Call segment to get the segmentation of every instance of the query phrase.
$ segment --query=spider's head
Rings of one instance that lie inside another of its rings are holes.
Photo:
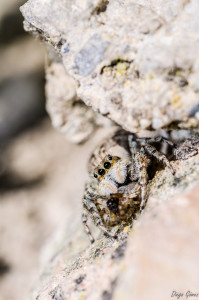
[[[121,158],[117,156],[115,156],[107,155],[98,166],[94,171],[94,177],[98,180],[99,184],[99,190],[101,194],[108,195],[112,194],[117,192],[118,186],[118,184],[121,184],[125,182],[127,175],[127,167],[128,165],[127,160]]]

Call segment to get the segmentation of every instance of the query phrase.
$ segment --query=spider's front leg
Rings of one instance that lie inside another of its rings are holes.
[[[140,210],[141,212],[144,208],[146,203],[147,197],[147,190],[148,176],[147,169],[149,162],[149,160],[147,156],[145,155],[143,150],[140,150],[142,151],[136,153],[134,157],[135,166],[137,170],[139,178],[139,184],[141,187],[141,199]]]
[[[88,185],[86,188],[85,193],[83,199],[83,209],[82,220],[85,230],[89,237],[90,242],[93,243],[95,240],[92,235],[88,225],[88,217],[89,215],[95,225],[99,228],[106,234],[110,236],[115,237],[112,233],[107,230],[102,221],[102,220],[100,213],[100,209],[98,205],[98,210],[96,204],[99,204],[98,198],[100,197],[102,199],[103,197],[96,194],[95,193],[91,186]]]
[[[147,168],[149,163],[149,159],[148,158],[144,152],[144,149],[139,150],[139,143],[137,143],[137,139],[135,140],[134,136],[130,135],[128,139],[130,149],[132,156],[132,163],[129,170],[130,170],[130,177],[132,181],[134,181],[138,180],[139,184],[141,187],[141,198],[140,211],[142,211],[145,206],[147,198],[147,185],[148,179]]]
[[[91,243],[94,243],[95,240],[92,235],[90,229],[88,225],[88,222],[89,214],[91,214],[94,209],[94,204],[92,201],[92,196],[94,195],[94,191],[91,185],[86,185],[86,186],[83,198],[82,200],[83,204],[82,221],[85,230],[88,236]]]
[[[178,144],[175,147],[174,153],[175,157],[175,158],[180,160],[184,160],[188,158],[198,154],[199,152],[199,137],[198,139],[194,138],[196,139],[188,139],[183,142],[184,143]]]
[[[83,206],[82,220],[84,227],[85,230],[88,236],[91,243],[94,243],[95,240],[92,235],[89,227],[87,223],[88,222],[88,218],[89,212],[88,208],[85,206],[84,208]]]
[[[157,149],[153,146],[148,144],[145,145],[141,147],[143,148],[145,152],[154,157],[159,161],[163,162],[164,165],[168,167],[173,175],[175,174],[175,171],[173,167],[170,163],[166,156],[162,153],[156,150]]]
[[[171,146],[174,146],[174,143],[170,140],[166,138],[161,136],[158,136],[154,138],[148,137],[150,138],[136,138],[136,141],[142,144],[144,141],[145,146],[146,144],[155,143],[161,143],[163,142]]]
[[[159,151],[153,146],[148,143],[153,143],[164,142],[168,144],[169,145],[174,147],[174,143],[171,141],[163,137],[159,136],[155,138],[138,138],[137,140],[140,144],[144,150],[144,152],[145,152],[151,156],[155,157],[157,160],[163,162],[164,165],[168,167],[171,171],[173,175],[175,174],[175,170],[174,169],[165,155]]]
[[[130,134],[129,139],[129,145],[132,155],[133,162],[132,165],[134,164],[135,165],[131,168],[136,172],[131,176],[132,181],[136,179],[136,175],[138,175],[139,183],[141,187],[141,201],[140,210],[144,210],[143,209],[146,203],[147,197],[147,186],[148,178],[147,169],[149,162],[149,157],[147,156],[151,156],[155,157],[158,161],[162,161],[171,171],[173,175],[176,172],[165,155],[157,150],[156,149],[155,147],[149,144],[150,143],[160,142],[164,142],[172,146],[174,146],[174,144],[170,141],[165,138],[161,137],[151,138],[136,138],[136,139],[132,136]]]

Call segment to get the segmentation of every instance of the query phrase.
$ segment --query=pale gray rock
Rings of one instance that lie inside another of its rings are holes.
[[[158,129],[169,125],[174,122],[181,127],[191,127],[198,126],[198,115],[199,65],[198,54],[199,48],[198,39],[199,21],[198,17],[199,9],[199,4],[197,0],[186,1],[182,0],[174,1],[150,1],[142,0],[130,1],[112,0],[108,1],[100,0],[68,1],[64,0],[50,1],[30,0],[20,8],[25,19],[24,24],[26,30],[39,34],[43,39],[53,46],[60,53],[66,72],[75,79],[78,97],[95,110],[107,116],[126,129],[132,131],[138,131],[142,129]]]
[[[48,66],[46,66],[46,84],[45,88],[46,92],[46,108],[52,121],[52,125],[61,132],[62,132],[67,139],[72,142],[77,144],[85,142],[98,127],[105,126],[111,126],[111,122],[107,119],[99,114],[95,112],[89,107],[86,106],[83,101],[78,98],[76,92],[75,82],[73,78],[67,74],[62,63],[53,55],[53,60],[50,60]],[[48,54],[52,59],[52,52]]]
[[[150,194],[146,209],[135,221],[132,229],[126,227],[116,240],[104,237],[98,233],[98,238],[93,245],[89,245],[89,241],[82,229],[78,215],[69,218],[65,229],[54,237],[46,246],[42,257],[49,257],[50,251],[53,257],[43,268],[43,274],[34,293],[33,299],[41,300],[54,299],[90,299],[94,300],[109,299],[115,300],[132,299],[150,300],[157,299],[168,299],[174,290],[185,294],[189,291],[198,293],[199,259],[198,249],[199,245],[197,220],[199,212],[199,206],[197,201],[199,168],[199,156],[197,155],[187,160],[171,162],[176,171],[175,177],[171,175],[168,169],[158,171],[150,185]]]
[[[94,116],[95,114],[91,109],[87,108],[83,102],[77,100],[77,98],[74,80],[65,72],[63,65],[57,62],[53,62],[51,65],[46,68],[46,98],[47,96],[46,108],[50,116],[52,121],[52,125],[59,130],[71,141],[75,143],[79,143],[85,141],[93,132],[95,128]]]

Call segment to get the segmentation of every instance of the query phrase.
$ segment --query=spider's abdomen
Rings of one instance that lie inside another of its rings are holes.
[[[109,210],[115,214],[118,213],[119,209],[118,210],[119,199],[115,197],[115,198],[113,197],[107,201],[107,206]]]

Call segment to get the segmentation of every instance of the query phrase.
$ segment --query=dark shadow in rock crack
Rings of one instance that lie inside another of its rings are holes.
[[[0,258],[0,277],[2,277],[9,272],[11,268],[9,264],[1,257]]]
[[[119,246],[114,252],[112,255],[112,259],[119,259],[123,257],[124,255],[127,244],[127,242],[126,240],[123,244],[119,245]]]
[[[117,278],[111,282],[111,285],[110,290],[107,290],[103,291],[102,296],[102,300],[111,300],[113,297],[114,292],[117,282]]]
[[[20,176],[20,175],[8,172],[6,172],[0,176],[0,191],[5,193],[6,192],[23,189],[29,189],[37,187],[40,185],[42,185],[44,182],[44,175],[37,176],[36,178],[31,179],[27,179]]]
[[[94,14],[98,15],[103,12],[105,12],[108,6],[109,2],[108,0],[101,0],[97,6],[95,7],[91,13],[91,15],[95,15]]]

